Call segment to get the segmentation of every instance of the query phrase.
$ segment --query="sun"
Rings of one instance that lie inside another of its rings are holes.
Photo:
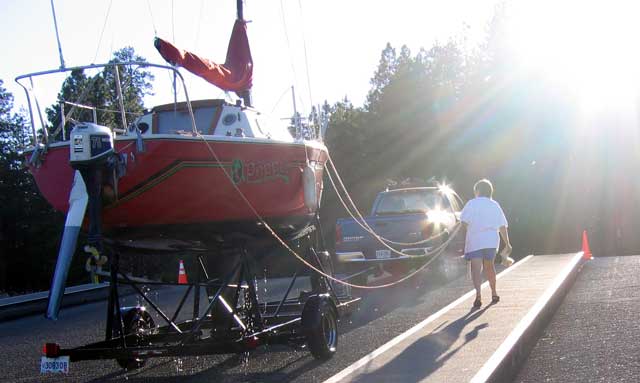
[[[640,13],[640,4],[632,1],[559,1],[539,0],[524,2],[513,2],[508,4],[507,34],[510,45],[516,58],[523,67],[542,75],[556,83],[566,87],[587,110],[602,108],[623,107],[637,104],[640,79],[640,49],[637,44],[640,28],[637,17]]]

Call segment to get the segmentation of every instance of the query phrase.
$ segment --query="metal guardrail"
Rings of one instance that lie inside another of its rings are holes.
[[[45,312],[48,299],[48,291],[34,293],[0,299],[0,321],[8,320],[26,316]],[[69,287],[65,289],[62,307],[68,307],[101,300],[106,299],[109,293],[109,283],[101,283],[99,284],[88,284]]]

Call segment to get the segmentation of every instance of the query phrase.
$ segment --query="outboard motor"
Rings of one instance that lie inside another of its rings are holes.
[[[84,123],[74,127],[70,135],[71,139],[70,152],[70,163],[73,168],[80,170],[104,163],[110,155],[114,154],[114,145],[113,134],[110,128],[92,123]]]
[[[115,156],[113,135],[110,128],[91,123],[83,123],[73,128],[70,137],[70,166],[76,170],[73,184],[69,198],[69,210],[67,214],[65,226],[50,290],[46,317],[53,320],[57,319],[72,258],[75,251],[78,235],[80,231],[87,207],[89,211],[89,227],[88,246],[84,249],[95,258],[95,263],[107,261],[101,254],[103,249],[101,232],[102,204],[101,198],[104,175],[107,171],[112,170],[117,161]]]
[[[101,219],[102,201],[101,194],[105,170],[112,170],[113,166],[114,146],[113,134],[110,128],[92,123],[84,123],[75,127],[71,132],[70,157],[70,165],[81,173],[87,188],[89,217],[89,228],[88,243],[102,253]]]

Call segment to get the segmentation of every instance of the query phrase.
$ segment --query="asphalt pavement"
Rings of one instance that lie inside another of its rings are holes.
[[[586,263],[571,290],[538,341],[516,379],[518,383],[540,382],[640,382],[640,256],[596,258]]]
[[[260,347],[250,354],[150,359],[142,369],[128,372],[120,369],[114,360],[72,362],[69,375],[40,375],[39,366],[42,345],[46,342],[57,342],[65,348],[75,347],[101,340],[104,335],[106,303],[100,302],[64,309],[57,322],[51,322],[38,315],[0,323],[0,351],[5,359],[0,365],[0,381],[15,382],[46,382],[50,381],[87,382],[109,382],[113,381],[144,382],[317,382],[323,381],[453,301],[471,289],[471,282],[467,279],[465,262],[456,260],[448,265],[445,275],[427,269],[410,280],[395,287],[364,293],[363,302],[351,316],[341,319],[339,326],[340,335],[337,354],[328,362],[318,362],[304,349],[295,349],[285,346]],[[175,290],[162,290],[150,293],[153,299],[163,305],[174,305],[181,295],[180,287]],[[122,304],[129,305],[137,303],[133,296]],[[269,294],[269,288],[263,294]]]

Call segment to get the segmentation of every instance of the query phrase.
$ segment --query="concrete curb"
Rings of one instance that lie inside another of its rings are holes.
[[[541,297],[486,363],[471,380],[471,382],[505,382],[512,381],[527,358],[545,328],[562,302],[565,296],[573,284],[584,263],[582,259],[583,254],[579,251],[570,263]]]

